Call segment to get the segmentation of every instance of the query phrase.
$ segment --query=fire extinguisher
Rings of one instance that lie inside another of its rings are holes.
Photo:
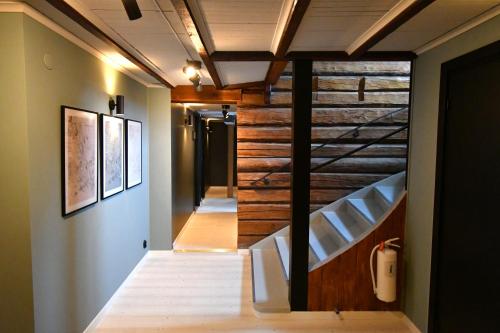
[[[373,289],[374,293],[379,300],[386,302],[392,302],[396,300],[396,286],[397,264],[397,252],[392,248],[400,248],[400,246],[392,243],[400,238],[393,238],[382,242],[374,247],[370,256],[370,266]],[[375,281],[373,266],[373,259],[375,251],[377,251],[377,278]]]

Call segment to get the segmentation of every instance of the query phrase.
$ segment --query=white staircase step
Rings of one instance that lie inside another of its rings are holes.
[[[309,243],[316,256],[319,261],[326,259],[329,255],[335,252],[342,247],[347,244],[341,235],[333,228],[329,224],[325,219],[322,219],[310,224],[309,237]]]
[[[286,279],[289,280],[289,253],[290,249],[289,242],[289,236],[275,236],[275,243],[279,253],[282,265],[283,271],[286,276]],[[310,247],[309,249],[309,261],[308,266],[309,268],[318,262],[318,259]]]
[[[377,192],[386,200],[389,205],[391,205],[394,203],[401,191],[401,189],[395,186],[387,186],[379,185],[381,186],[376,186],[374,187]]]
[[[347,199],[347,201],[351,206],[355,208],[355,211],[359,212],[369,223],[374,224],[377,222],[378,218],[382,216],[384,212],[384,210],[379,204],[376,199],[372,197],[370,198],[366,197],[368,198]]]
[[[335,211],[323,211],[322,214],[348,243],[353,242],[357,237],[370,228],[371,225],[364,220],[359,219],[355,219],[352,215],[348,213],[346,205],[342,205]]]
[[[289,312],[290,308],[288,300],[288,285],[283,276],[279,255],[274,247],[269,249],[251,249],[252,269],[253,295],[254,307],[258,312]]]
[[[289,280],[289,237],[282,236],[278,236],[274,238],[278,252],[280,256],[281,265],[285,274],[286,280]]]

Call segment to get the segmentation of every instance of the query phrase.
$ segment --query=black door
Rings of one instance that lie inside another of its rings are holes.
[[[432,267],[429,331],[433,333],[500,332],[500,53],[500,43],[496,43],[442,65],[441,99],[438,146]]]

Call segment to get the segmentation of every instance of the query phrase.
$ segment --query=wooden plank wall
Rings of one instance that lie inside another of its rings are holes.
[[[291,126],[291,64],[289,64],[280,79],[271,91],[270,104],[261,106],[249,105],[237,105],[237,142],[239,247],[244,248],[289,224],[289,176]],[[400,108],[409,106],[410,62],[315,62],[313,66],[314,75],[313,80],[314,85],[312,119],[313,124],[312,133],[313,149],[355,127]],[[356,190],[395,173],[405,170],[407,151],[407,131],[402,131],[382,143],[374,145],[336,163],[326,166],[311,174],[311,211],[318,209]],[[356,136],[343,137],[312,153],[311,167],[315,166],[334,157],[339,156],[369,141],[387,134],[408,122],[408,112],[404,111],[380,120],[368,127],[361,128]],[[268,172],[279,169],[283,170],[271,175],[269,184],[252,183]],[[364,79],[364,100],[359,100],[360,79]]]

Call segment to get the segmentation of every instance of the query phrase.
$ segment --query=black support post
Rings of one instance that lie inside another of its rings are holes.
[[[308,277],[309,231],[310,181],[311,139],[312,88],[312,60],[297,60],[293,62],[292,101],[292,147],[291,180],[291,213],[290,236],[290,255],[289,300],[292,311],[307,311]]]

